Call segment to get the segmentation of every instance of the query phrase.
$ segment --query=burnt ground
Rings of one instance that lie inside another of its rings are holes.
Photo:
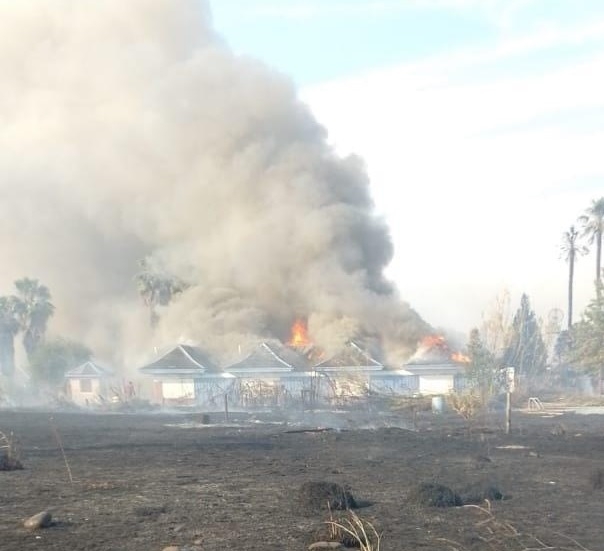
[[[604,471],[604,416],[568,414],[553,418],[514,413],[514,434],[504,435],[499,420],[491,420],[469,433],[455,416],[423,414],[417,431],[388,427],[316,432],[287,432],[300,426],[254,423],[201,426],[191,415],[131,415],[0,411],[0,430],[14,432],[22,446],[23,470],[0,472],[0,550],[160,550],[169,545],[191,546],[196,540],[202,550],[304,550],[314,541],[328,513],[303,509],[298,500],[298,489],[307,481],[331,481],[347,487],[361,507],[356,513],[372,522],[382,535],[381,550],[513,550],[553,548],[603,550],[604,491],[596,473]],[[490,512],[472,507],[424,507],[413,498],[420,483],[442,484],[458,492],[477,484],[496,486],[505,498],[490,504]],[[39,531],[26,531],[21,520],[44,509],[51,512],[56,525]],[[72,483],[51,425],[50,416],[60,435],[72,476]]]

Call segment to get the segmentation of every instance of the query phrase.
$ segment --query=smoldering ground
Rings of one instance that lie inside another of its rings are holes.
[[[50,287],[57,310],[52,330],[83,339],[99,354],[127,364],[151,348],[181,340],[197,341],[218,354],[263,336],[285,337],[293,318],[308,317],[310,335],[321,345],[334,348],[352,337],[373,336],[393,358],[404,357],[427,327],[382,274],[394,253],[387,226],[374,212],[369,183],[362,161],[356,157],[340,158],[328,146],[326,132],[298,99],[291,81],[257,61],[234,55],[213,29],[208,6],[198,0],[104,0],[24,0],[0,3],[0,121],[0,236],[3,254],[2,289],[23,275],[39,278]],[[133,280],[142,257],[191,285],[160,313],[160,324],[151,331]]]

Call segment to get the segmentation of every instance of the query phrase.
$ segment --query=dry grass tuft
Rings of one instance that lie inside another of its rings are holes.
[[[21,452],[13,432],[7,433],[0,431],[0,471],[11,471],[24,469],[21,460]]]
[[[431,401],[431,397],[427,396],[393,396],[388,398],[388,404],[391,410],[399,412],[431,411],[432,406]]]
[[[454,392],[447,395],[447,402],[451,409],[461,416],[464,419],[469,422],[481,411],[483,404],[482,398],[478,394],[470,392]]]
[[[548,543],[534,535],[523,533],[510,523],[497,518],[492,511],[490,501],[485,501],[486,506],[472,505],[466,505],[462,507],[475,512],[480,516],[475,525],[477,532],[476,537],[483,542],[482,549],[496,551],[590,551],[575,540],[560,534],[553,534],[561,543]],[[453,551],[464,551],[464,546],[452,540],[438,537],[438,541],[445,543]]]
[[[331,540],[340,542],[346,547],[356,547],[363,551],[380,551],[381,536],[377,531],[374,525],[369,521],[360,517],[355,513],[350,511],[346,517],[337,521],[333,520],[325,521],[328,527]]]

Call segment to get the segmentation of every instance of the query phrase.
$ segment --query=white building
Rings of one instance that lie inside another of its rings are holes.
[[[463,388],[464,382],[465,365],[451,361],[429,362],[418,361],[406,363],[403,367],[404,371],[417,377],[417,393],[424,395],[444,395]]]
[[[88,361],[65,373],[67,395],[74,403],[80,406],[88,406],[97,405],[103,401],[107,400],[110,389],[110,380],[113,372],[92,361]]]
[[[163,405],[195,405],[203,402],[204,392],[208,390],[210,383],[229,384],[232,377],[225,377],[223,372],[216,366],[208,354],[198,347],[187,345],[178,345],[154,361],[139,369],[141,373],[153,376],[152,402]],[[205,385],[200,385],[200,381],[206,381],[209,385]],[[207,391],[204,397],[208,397]]]

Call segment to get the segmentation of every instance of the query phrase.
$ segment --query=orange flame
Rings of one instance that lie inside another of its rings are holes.
[[[308,346],[311,342],[308,336],[308,332],[305,320],[297,319],[291,329],[291,334],[289,342],[287,343],[289,346],[300,347]]]
[[[460,352],[456,352],[452,354],[451,355],[451,360],[452,360],[459,363],[470,363],[471,359],[467,356],[463,354]]]
[[[422,339],[419,345],[420,353],[426,354],[439,354],[443,356],[448,356],[453,361],[459,363],[470,363],[472,359],[460,352],[452,352],[444,336],[440,335],[428,335]]]
[[[447,348],[447,345],[443,336],[437,335],[429,335],[422,338],[420,345],[421,347],[430,348]]]

